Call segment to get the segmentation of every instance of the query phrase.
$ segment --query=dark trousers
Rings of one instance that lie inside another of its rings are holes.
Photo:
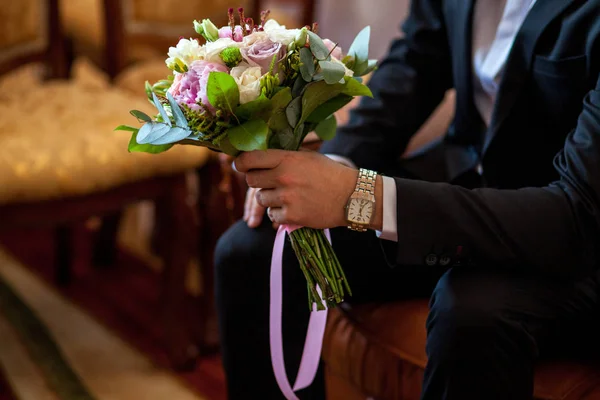
[[[510,400],[531,399],[533,392],[533,372],[537,361],[545,357],[596,357],[595,346],[600,332],[598,278],[593,276],[577,281],[560,280],[535,274],[524,267],[518,270],[481,265],[452,267],[394,265],[386,256],[385,247],[373,232],[359,233],[339,228],[332,230],[333,244],[354,293],[351,303],[385,302],[417,297],[430,299],[430,312],[427,322],[427,348],[428,362],[425,372],[422,398],[427,400],[454,399],[487,399]],[[216,291],[223,360],[230,399],[283,399],[272,373],[269,349],[269,274],[271,255],[275,232],[266,219],[258,229],[249,229],[242,220],[229,229],[219,241],[216,251]],[[303,346],[308,318],[306,284],[289,243],[284,252],[284,280],[283,329],[286,366],[291,383],[295,378]],[[298,394],[301,399],[325,399],[323,374],[319,373],[313,385]]]

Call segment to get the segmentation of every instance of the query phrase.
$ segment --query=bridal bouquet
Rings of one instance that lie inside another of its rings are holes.
[[[177,45],[169,49],[166,65],[174,74],[154,84],[146,83],[146,91],[158,114],[150,117],[137,109],[130,112],[143,124],[140,128],[122,125],[115,129],[133,132],[128,151],[160,153],[177,144],[201,146],[233,156],[245,151],[273,149],[298,150],[307,134],[314,131],[323,140],[329,139],[335,134],[336,122],[333,114],[357,96],[371,96],[371,92],[362,82],[360,77],[375,69],[375,61],[368,58],[369,27],[360,32],[346,56],[334,42],[318,37],[316,25],[299,29],[287,29],[268,17],[268,11],[261,13],[260,22],[245,17],[243,9],[239,9],[239,24],[235,20],[233,9],[229,9],[229,25],[218,29],[210,20],[194,21],[195,31],[203,38],[180,39]],[[338,260],[323,231],[301,227],[290,234],[292,245],[307,281],[310,308],[314,302],[320,310],[324,308],[322,299],[330,308],[342,301],[350,289]]]

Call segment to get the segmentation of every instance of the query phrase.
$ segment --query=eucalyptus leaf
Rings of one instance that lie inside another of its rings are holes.
[[[328,60],[330,51],[319,36],[312,31],[308,31],[309,38],[310,44],[310,50],[317,60]]]
[[[241,105],[237,108],[236,113],[237,117],[243,120],[249,120],[255,118],[265,119],[268,120],[272,103],[272,100],[268,99],[263,93],[258,98],[250,102]]]
[[[313,76],[315,72],[315,67],[314,62],[313,55],[309,49],[305,47],[300,49],[300,62],[301,60],[300,69],[301,75],[303,79],[307,82],[311,82]]]
[[[354,40],[347,54],[354,57],[354,61],[353,70],[356,76],[361,76],[368,67],[368,58],[370,35],[370,25],[361,30]]]
[[[238,150],[242,151],[265,150],[268,148],[269,128],[263,120],[257,119],[245,123],[228,129],[227,131],[227,135],[232,145]]]
[[[142,152],[154,154],[160,153],[169,150],[173,146],[172,144],[162,145],[158,146],[150,144],[139,144],[136,139],[137,134],[135,131],[132,135],[128,145],[128,152]]]
[[[155,106],[158,110],[162,118],[164,123],[170,126],[172,125],[171,121],[163,106],[162,105],[159,100],[155,93],[152,93],[154,104]]]
[[[306,121],[312,123],[319,123],[327,118],[346,105],[352,101],[353,97],[344,94],[340,94],[317,107],[307,118]]]
[[[166,95],[169,102],[175,122],[176,126],[183,128],[188,128],[188,123],[179,105],[168,91]]]
[[[296,127],[300,121],[302,114],[302,97],[296,97],[290,102],[285,111],[288,122],[291,127]]]
[[[191,133],[189,130],[181,127],[171,127],[167,132],[151,142],[153,144],[157,145],[170,144],[175,143],[188,137]]]
[[[344,78],[345,74],[345,69],[342,64],[331,61],[319,61],[319,65],[323,74],[325,82],[329,84],[337,83]]]
[[[118,131],[126,131],[133,132],[137,133],[139,130],[139,128],[133,127],[126,125],[120,125],[113,130]]]
[[[324,120],[317,125],[315,129],[315,133],[319,136],[320,139],[325,140],[332,140],[335,135],[337,127],[337,122],[335,116],[331,115],[330,117]]]
[[[172,128],[166,124],[162,123],[157,123],[151,122],[143,125],[138,132],[137,137],[137,142],[140,144],[154,144],[154,141],[166,134]]]
[[[308,82],[304,80],[302,76],[298,76],[293,85],[291,93],[293,97],[297,97],[301,95],[302,92],[308,83]]]
[[[234,114],[239,102],[239,90],[234,78],[225,72],[210,72],[207,85],[207,96],[211,105],[216,108],[228,111],[233,114]]]
[[[152,118],[143,112],[138,110],[131,110],[130,113],[132,115],[138,119],[139,120],[146,122],[151,122],[152,120]]]

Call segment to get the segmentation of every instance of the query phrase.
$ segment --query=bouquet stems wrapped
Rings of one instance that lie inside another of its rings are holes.
[[[133,109],[130,113],[144,124],[140,127],[121,125],[115,129],[132,132],[128,150],[155,153],[166,151],[175,145],[189,145],[205,147],[234,156],[246,151],[273,149],[298,150],[307,134],[314,131],[323,141],[332,138],[336,130],[335,112],[347,104],[356,96],[372,96],[360,77],[375,69],[375,60],[368,60],[368,46],[370,31],[368,27],[359,33],[346,56],[334,42],[318,37],[316,26],[290,30],[268,18],[268,12],[261,13],[260,22],[245,17],[243,9],[238,9],[239,21],[235,20],[233,9],[229,9],[229,25],[218,29],[210,20],[194,21],[194,27],[200,38],[180,39],[176,46],[170,48],[166,62],[173,74],[154,84],[146,82],[147,99],[158,109],[154,117]],[[342,268],[323,231],[301,227],[290,234],[291,242],[307,281],[309,306],[316,302],[318,308],[333,307],[351,292]]]

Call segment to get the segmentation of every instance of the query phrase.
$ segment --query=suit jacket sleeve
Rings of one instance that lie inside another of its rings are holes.
[[[404,38],[394,41],[389,52],[368,82],[375,98],[363,98],[358,107],[352,111],[348,125],[339,129],[334,139],[322,145],[321,152],[340,155],[351,159],[356,165],[378,171],[384,171],[390,169],[404,151],[410,138],[426,120],[441,101],[445,93],[452,85],[452,75],[450,55],[445,24],[440,0],[423,0],[412,2],[409,16],[403,26]]]
[[[546,187],[511,190],[480,189],[469,190],[456,186],[397,179],[397,212],[398,236],[402,239],[397,246],[397,262],[401,264],[421,264],[432,248],[452,249],[461,246],[471,254],[476,264],[485,264],[531,268],[559,275],[580,275],[587,274],[600,267],[600,79],[595,89],[589,92],[583,102],[583,107],[576,126],[568,136],[563,148],[555,157],[554,164],[560,178]]]

